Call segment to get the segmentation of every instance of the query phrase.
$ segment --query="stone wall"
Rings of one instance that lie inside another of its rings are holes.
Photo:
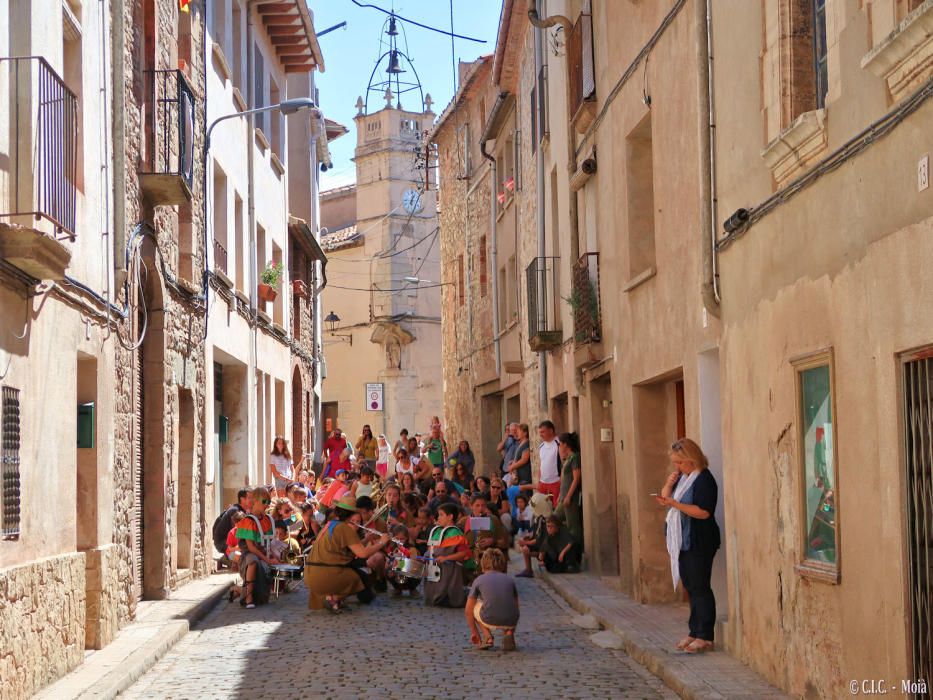
[[[131,578],[131,571],[118,546],[111,544],[84,552],[85,559],[86,606],[85,649],[101,649],[114,639],[126,612],[121,604],[122,581]]]
[[[0,699],[26,698],[43,686],[78,666],[83,661],[85,644],[85,556],[82,552],[37,560],[28,564],[3,570],[0,576]]]

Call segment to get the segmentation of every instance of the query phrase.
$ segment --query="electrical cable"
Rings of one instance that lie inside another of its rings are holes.
[[[329,284],[328,288],[340,289],[348,291],[375,292],[398,292],[411,291],[412,287],[393,288],[385,289],[373,289],[349,287]],[[451,285],[453,283],[436,283],[436,284],[418,286],[417,290],[428,289]]]
[[[456,34],[441,29],[429,26],[401,16],[393,12],[372,4],[367,3],[363,3],[358,0],[351,0],[351,2],[361,8],[371,8],[381,12],[387,15],[394,16],[400,20],[419,27],[442,34],[478,43],[484,44],[488,41]]]

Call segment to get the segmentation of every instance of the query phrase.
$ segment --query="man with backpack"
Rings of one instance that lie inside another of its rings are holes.
[[[226,551],[226,543],[229,532],[233,526],[233,517],[236,512],[242,512],[247,514],[251,511],[252,505],[252,498],[250,490],[245,488],[238,491],[238,499],[237,503],[231,504],[215,521],[212,528],[212,539],[216,550],[222,554]]]

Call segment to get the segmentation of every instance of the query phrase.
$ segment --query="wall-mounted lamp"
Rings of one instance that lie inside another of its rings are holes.
[[[333,310],[324,318],[324,322],[327,326],[328,332],[336,339],[331,342],[348,342],[352,347],[353,338],[352,334],[340,334],[336,333],[340,319]]]

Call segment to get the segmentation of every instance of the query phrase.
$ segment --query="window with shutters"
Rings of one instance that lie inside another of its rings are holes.
[[[4,539],[18,539],[20,532],[20,507],[21,503],[20,484],[20,391],[10,387],[3,387],[0,408],[0,468],[2,468],[2,519],[0,533]]]
[[[535,85],[531,90],[529,102],[530,124],[529,137],[531,153],[535,153],[542,140],[549,134],[547,64],[541,67],[536,79]]]
[[[583,12],[577,19],[568,38],[567,49],[569,89],[569,110],[571,120],[578,132],[583,132],[590,124],[595,116],[595,102],[596,92],[592,16]]]
[[[254,44],[254,84],[253,103],[250,107],[254,109],[266,105],[265,92],[265,85],[264,62],[263,55],[259,46]],[[266,113],[261,113],[254,114],[254,121],[255,127],[262,131],[265,131],[265,123]]]

